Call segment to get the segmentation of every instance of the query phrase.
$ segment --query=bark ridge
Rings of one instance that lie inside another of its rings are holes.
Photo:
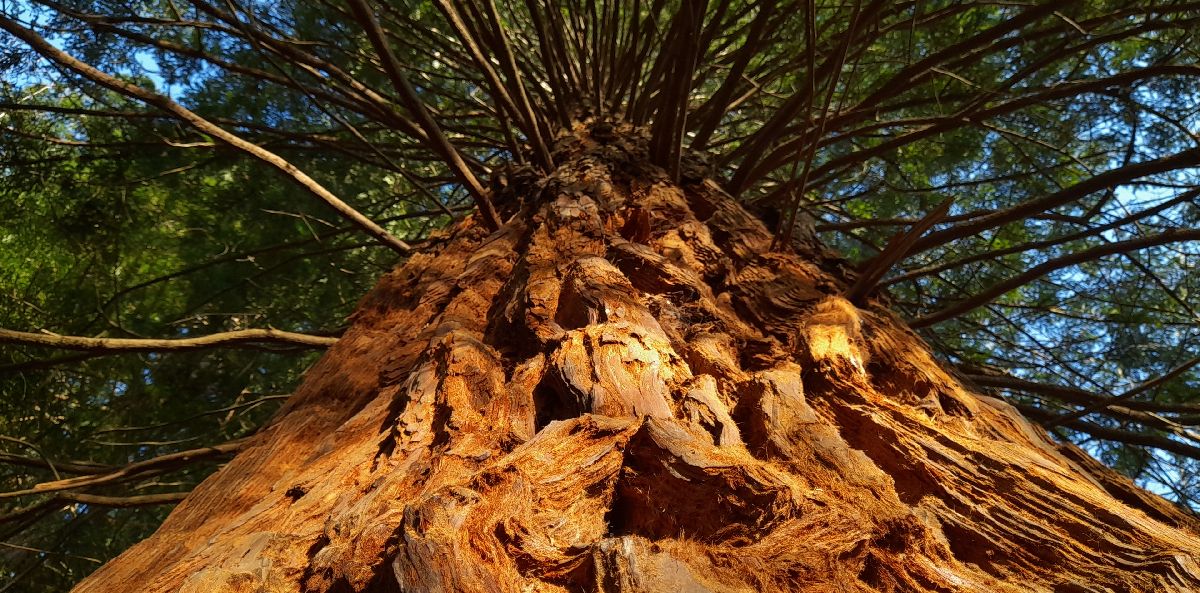
[[[685,160],[681,185],[648,162],[645,138],[632,130],[596,139],[582,126],[558,140],[555,173],[543,179],[511,177],[508,199],[496,202],[507,223],[494,233],[469,220],[390,274],[363,300],[347,333],[314,368],[282,412],[241,454],[184,500],[157,533],[82,582],[76,591],[330,592],[973,591],[1193,591],[1200,588],[1195,520],[1095,463],[1076,448],[1054,444],[1008,405],[970,390],[939,366],[924,343],[882,305],[871,300],[860,308],[841,296],[856,279],[834,256],[818,247],[773,254],[765,227]]]

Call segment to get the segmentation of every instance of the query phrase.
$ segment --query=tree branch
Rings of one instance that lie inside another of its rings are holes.
[[[1200,447],[1174,440],[1162,435],[1137,432],[1107,427],[1080,420],[1073,420],[1064,424],[1068,428],[1106,440],[1133,445],[1145,446],[1159,449],[1194,459],[1200,459]],[[1038,407],[1026,404],[1014,403],[1014,407],[1027,416],[1042,424],[1052,424],[1059,416],[1051,412]]]
[[[61,493],[55,496],[54,501],[62,503],[74,503],[115,508],[124,508],[177,503],[183,500],[191,492],[173,492],[167,493],[118,497],[97,495],[82,493]]]
[[[1104,410],[1115,404],[1129,399],[1149,390],[1161,385],[1200,364],[1200,357],[1195,357],[1171,370],[1167,373],[1149,381],[1144,382],[1116,396],[1099,401],[1066,415],[1060,416],[1044,424],[1047,429],[1076,420],[1094,412]]]
[[[323,186],[283,158],[261,147],[247,141],[210,122],[167,97],[147,90],[109,75],[63,52],[32,30],[24,27],[8,17],[0,15],[0,28],[20,39],[45,58],[64,66],[109,89],[165,111],[188,123],[199,131],[214,137],[281,171],[295,182],[331,207],[340,215],[360,228],[380,242],[401,253],[411,252],[411,247],[351,207]]]
[[[454,173],[468,190],[476,202],[486,226],[495,231],[502,224],[492,204],[488,193],[467,166],[458,151],[447,138],[401,70],[400,65],[372,11],[363,0],[348,0],[349,5],[356,19],[363,28],[379,56],[385,71],[407,108],[430,139],[430,148],[439,153]]]
[[[249,440],[244,438],[207,447],[173,453],[133,463],[104,474],[88,475],[37,484],[27,489],[0,493],[0,499],[11,498],[89,487],[121,481],[136,477],[162,473],[208,459],[221,457],[238,452]]]
[[[921,328],[955,317],[991,302],[1009,291],[1029,283],[1051,272],[1077,264],[1107,256],[1173,242],[1192,241],[1200,240],[1200,229],[1171,229],[1156,235],[1106,244],[1048,261],[1033,267],[1023,273],[997,284],[963,301],[909,322],[910,327]]]
[[[954,200],[951,196],[906,231],[894,235],[882,252],[865,265],[855,283],[846,293],[845,299],[859,304],[875,288],[886,273],[898,262],[905,257],[910,249],[923,234],[945,217]]]
[[[1152,216],[1172,207],[1195,199],[1200,196],[1200,189],[1185,192],[1174,198],[1108,223],[1059,237],[1023,243],[1002,249],[990,250],[939,264],[922,267],[888,279],[881,283],[886,286],[951,269],[984,260],[993,260],[1004,255],[1051,247],[1065,243],[1095,236],[1105,232]],[[835,225],[825,225],[826,229]],[[818,230],[823,230],[819,224]],[[872,221],[862,221],[867,223]]]
[[[1091,177],[1086,180],[1042,198],[1027,201],[994,213],[926,236],[914,246],[913,253],[919,253],[961,238],[966,237],[1076,201],[1094,192],[1116,187],[1142,177],[1186,167],[1200,165],[1200,148],[1193,148],[1163,158],[1141,162],[1109,170]],[[1200,76],[1200,67],[1194,72]]]
[[[339,338],[296,333],[273,329],[254,329],[226,332],[191,338],[165,339],[138,339],[86,337],[24,332],[0,328],[0,344],[11,344],[105,353],[132,352],[154,352],[159,351],[176,352],[255,344],[280,344],[316,348],[332,346]]]

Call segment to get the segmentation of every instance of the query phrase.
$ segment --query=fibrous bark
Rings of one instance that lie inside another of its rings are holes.
[[[771,253],[768,230],[720,190],[685,166],[680,185],[648,163],[644,138],[630,130],[596,140],[582,126],[558,141],[555,173],[537,180],[514,172],[498,208],[510,218],[496,233],[467,220],[387,277],[363,300],[347,333],[313,369],[287,406],[240,454],[178,506],[157,533],[93,574],[76,591],[447,591],[481,592],[574,591],[1194,591],[1200,586],[1195,520],[1101,466],[1072,446],[1055,444],[1005,403],[972,391],[939,366],[924,343],[878,301],[856,306],[842,297],[855,278],[837,258],[819,248]]]

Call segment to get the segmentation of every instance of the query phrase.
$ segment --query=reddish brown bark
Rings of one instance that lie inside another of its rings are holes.
[[[1193,591],[1200,587],[1199,543],[1192,518],[1102,467],[1075,448],[1055,445],[1004,402],[970,391],[942,369],[919,339],[877,302],[858,308],[839,296],[854,281],[825,253],[770,254],[771,234],[711,182],[669,183],[630,135],[601,145],[582,134],[560,142],[557,173],[534,184],[512,183],[511,221],[490,235],[468,221],[386,277],[362,303],[344,337],[314,368],[287,406],[247,449],[182,502],[157,533],[96,572],[77,592],[408,591]]]

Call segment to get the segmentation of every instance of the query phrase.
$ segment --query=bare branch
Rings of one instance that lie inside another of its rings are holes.
[[[260,344],[276,344],[314,348],[324,348],[336,343],[339,338],[304,334],[272,329],[252,329],[220,333],[192,338],[166,339],[138,339],[85,337],[25,332],[0,328],[0,344],[9,344],[45,347],[101,353],[142,352],[154,352],[159,351],[176,352]]]
[[[185,499],[190,492],[176,492],[144,495],[124,496],[120,497],[114,496],[105,496],[81,493],[68,493],[60,493],[54,497],[55,501],[61,503],[73,503],[115,508],[125,508],[177,503]]]
[[[1047,261],[1031,268],[1023,273],[995,285],[976,294],[970,298],[910,322],[911,327],[920,328],[953,318],[989,303],[1011,290],[1029,283],[1054,271],[1074,265],[1106,256],[1169,243],[1200,240],[1200,229],[1171,229],[1155,235],[1106,244]]]
[[[244,140],[205,119],[165,96],[152,92],[109,75],[69,55],[56,47],[35,32],[22,26],[8,17],[0,15],[0,28],[20,39],[42,56],[66,67],[111,90],[159,108],[186,122],[201,132],[212,136],[279,170],[332,208],[342,216],[382,243],[403,254],[412,250],[410,246],[358,212],[306,174],[281,157],[261,147]]]
[[[385,71],[408,109],[417,119],[418,123],[431,140],[430,147],[441,155],[456,176],[472,195],[479,209],[486,226],[493,230],[500,228],[501,222],[492,204],[488,193],[467,166],[458,151],[446,137],[406,77],[372,11],[363,0],[348,0],[352,11],[378,53]]]
[[[1200,196],[1200,190],[1192,190],[1181,194],[1173,199],[1131,214],[1114,221],[1078,232],[1059,237],[1019,244],[1008,248],[987,251],[950,261],[913,270],[883,281],[885,286],[940,272],[949,269],[963,266],[975,262],[997,258],[1004,255],[1051,247],[1072,241],[1088,238],[1152,216],[1174,206],[1191,201]],[[824,230],[820,226],[817,230]],[[828,224],[826,228],[833,226]]]
[[[1107,403],[1111,396],[1102,395],[1074,387],[1031,381],[1007,375],[978,373],[978,369],[962,369],[968,371],[963,377],[980,386],[1004,389],[1034,394],[1075,405],[1088,406]],[[1148,401],[1125,401],[1122,406],[1129,409],[1165,414],[1181,414],[1200,415],[1200,404],[1192,403],[1163,403]]]
[[[703,23],[707,0],[684,0],[668,34],[666,46],[658,57],[663,66],[655,68],[661,73],[660,91],[656,116],[651,129],[650,155],[652,159],[665,168],[671,179],[678,181],[683,137],[686,127],[688,96],[692,86],[699,49],[699,36]]]
[[[1027,201],[994,213],[926,236],[914,246],[912,253],[919,253],[956,240],[1070,203],[1097,191],[1116,187],[1145,176],[1200,164],[1200,148],[1195,148],[1150,161],[1144,161],[1100,173],[1063,190],[1042,198]],[[1200,69],[1195,73],[1200,74]]]
[[[906,231],[894,235],[882,252],[865,265],[854,285],[847,292],[844,298],[858,304],[878,285],[880,281],[895,264],[905,257],[910,249],[923,234],[945,217],[954,201],[952,196],[946,200]]]
[[[1172,439],[1164,435],[1111,428],[1077,419],[1062,424],[1068,428],[1103,439],[1133,445],[1145,446],[1159,449],[1195,459],[1200,459],[1200,446],[1189,444]],[[1060,416],[1042,408],[1025,404],[1014,403],[1013,405],[1025,415],[1040,423],[1047,424],[1053,423]]]
[[[1200,364],[1200,357],[1195,357],[1171,370],[1167,373],[1130,389],[1118,395],[1090,405],[1071,413],[1056,418],[1043,424],[1048,428],[1064,424],[1105,409],[1159,386]]]
[[[202,461],[228,456],[241,450],[248,441],[244,438],[216,445],[168,454],[129,464],[107,473],[81,476],[37,484],[29,489],[5,492],[0,492],[0,499],[11,498],[90,487],[128,480],[129,479],[164,473]]]
[[[84,461],[51,461],[47,459],[26,457],[7,453],[0,453],[0,464],[5,464],[31,468],[54,469],[65,473],[82,474],[95,474],[113,471],[115,467],[111,466]]]

